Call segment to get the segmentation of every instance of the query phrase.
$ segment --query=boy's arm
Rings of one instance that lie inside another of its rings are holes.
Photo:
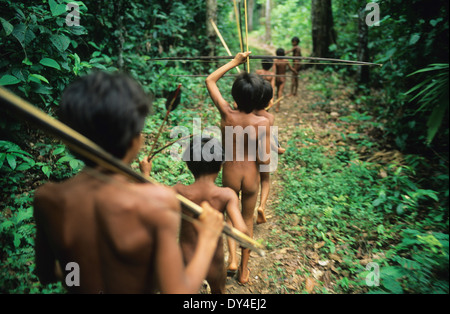
[[[295,70],[289,62],[286,62],[286,63],[289,68],[294,74],[298,74],[297,70]]]
[[[177,200],[174,198],[168,202],[170,210],[165,210],[158,216],[156,238],[156,249],[155,253],[156,261],[156,272],[161,293],[183,293],[187,294],[198,293],[202,282],[206,276],[213,256],[216,249],[218,239],[221,234],[223,223],[223,215],[213,209],[207,204],[202,204],[204,212],[199,219],[200,223],[198,227],[198,240],[194,255],[189,264],[185,266],[183,260],[181,249],[178,242],[178,236],[180,221],[180,206]],[[151,224],[156,223],[153,220]]]
[[[271,142],[271,137],[270,126],[271,126],[268,118],[264,117],[264,118],[258,125],[258,149],[257,160],[258,164],[262,164],[266,165],[270,164]],[[261,154],[264,157],[264,161],[260,159],[260,154],[259,150],[262,146],[264,150],[265,151]]]
[[[139,162],[139,168],[144,177],[150,177],[150,175],[152,168],[152,160],[148,160],[150,159],[146,156]]]
[[[42,284],[47,284],[55,282],[58,280],[57,271],[57,266],[56,259],[47,238],[45,234],[44,225],[44,220],[42,216],[42,212],[41,207],[43,201],[39,195],[39,190],[36,194],[33,204],[34,208],[33,216],[36,223],[35,255],[35,272],[39,279]]]
[[[235,67],[246,62],[247,58],[251,52],[247,52],[243,53],[238,53],[233,60],[218,69],[208,76],[205,82],[209,93],[211,98],[218,109],[222,117],[231,109],[228,103],[222,96],[217,85],[217,81],[224,75],[229,71]]]

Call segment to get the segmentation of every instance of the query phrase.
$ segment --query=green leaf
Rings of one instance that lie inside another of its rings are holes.
[[[58,16],[62,14],[67,12],[66,9],[66,5],[64,4],[59,4],[54,0],[49,0],[50,10],[51,10],[52,16]]]
[[[51,170],[49,166],[45,165],[41,168],[41,169],[44,174],[48,177],[50,176],[51,172]]]
[[[19,171],[24,171],[29,170],[32,166],[31,164],[23,163],[21,164],[18,166],[17,166],[16,170]]]
[[[384,287],[391,292],[395,294],[399,294],[403,293],[403,290],[400,284],[394,279],[390,277],[385,277],[384,279],[383,277],[381,281],[383,286]]]
[[[432,114],[431,114],[427,123],[428,129],[427,139],[427,143],[430,144],[433,140],[438,130],[442,123],[446,111],[448,107],[448,98],[446,102],[442,102],[436,106],[433,110]]]
[[[21,82],[20,81],[20,80],[12,75],[6,74],[0,78],[0,85],[4,86],[9,85],[13,85]]]
[[[419,33],[414,33],[416,34],[412,34],[409,42],[409,45],[413,45],[417,43],[420,39],[420,37],[421,37]]]
[[[69,163],[70,166],[73,170],[77,170],[79,168],[80,164],[78,160],[74,159],[70,160]]]
[[[19,248],[21,240],[21,235],[18,233],[14,233],[14,238],[13,243],[15,248]]]
[[[4,161],[6,158],[6,154],[4,153],[0,153],[0,169],[2,168]]]
[[[50,40],[55,47],[61,52],[64,52],[68,48],[70,43],[70,39],[67,36],[63,35],[52,35],[50,38]]]
[[[69,161],[69,162],[74,159],[74,157],[70,155],[68,155],[61,157],[57,162],[57,163],[61,163]]]
[[[54,68],[58,70],[62,69],[61,68],[57,61],[53,60],[55,59],[48,58],[44,58],[40,60],[40,64],[41,64],[48,67]]]
[[[9,165],[12,170],[15,170],[17,164],[16,163],[16,157],[14,155],[8,154],[6,156],[7,161]]]
[[[32,77],[36,78],[41,81],[46,82],[48,85],[49,83],[49,82],[44,76],[37,74],[31,74],[30,73],[29,78]]]
[[[8,36],[12,33],[12,32],[14,28],[12,24],[9,23],[9,22],[2,18],[0,18],[1,23],[5,31],[7,37]]]
[[[31,41],[35,39],[36,37],[32,31],[24,24],[18,24],[14,26],[12,33],[12,34],[19,42],[22,46],[28,45]]]
[[[12,30],[12,34],[23,46],[23,44],[25,40],[25,34],[26,28],[25,24],[17,24],[16,26],[15,24],[13,31]]]
[[[382,198],[378,198],[374,200],[372,204],[375,208],[376,207],[383,203],[384,203],[385,200],[381,199]]]
[[[25,58],[22,62],[23,64],[31,66],[32,65],[34,64],[27,58]]]
[[[402,215],[404,212],[404,206],[403,204],[399,204],[396,209],[396,211],[398,215]]]
[[[52,155],[54,155],[54,156],[62,153],[63,151],[64,153],[65,148],[66,147],[62,146],[57,148],[53,151]]]

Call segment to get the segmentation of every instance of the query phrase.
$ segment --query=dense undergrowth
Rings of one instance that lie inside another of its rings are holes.
[[[427,160],[423,156],[384,151],[389,146],[387,140],[376,140],[370,135],[372,130],[384,128],[361,104],[351,111],[345,106],[332,108],[342,114],[335,122],[339,130],[334,138],[326,128],[319,133],[306,125],[296,126],[287,144],[287,152],[282,157],[278,171],[281,183],[277,213],[286,223],[286,229],[292,236],[289,241],[296,244],[306,258],[309,249],[309,258],[317,259],[318,266],[332,263],[332,284],[323,282],[325,293],[358,293],[362,292],[383,293],[448,293],[449,242],[448,229],[448,164]],[[319,87],[312,84],[311,88],[322,89],[322,93],[333,84],[333,74],[327,78],[321,76]],[[317,104],[310,104],[308,110],[323,113],[329,117]],[[375,268],[380,271],[377,284],[374,280]]]

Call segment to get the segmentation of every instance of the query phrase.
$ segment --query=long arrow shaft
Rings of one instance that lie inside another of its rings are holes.
[[[250,55],[249,59],[257,60],[268,59],[275,59],[298,60],[326,61],[338,62],[359,65],[382,66],[382,64],[373,63],[369,62],[358,61],[337,59],[327,58],[312,57],[294,56],[274,56],[254,55]],[[154,58],[147,61],[199,61],[197,60],[204,61],[227,60],[234,59],[234,56],[198,56],[196,57],[176,57]]]

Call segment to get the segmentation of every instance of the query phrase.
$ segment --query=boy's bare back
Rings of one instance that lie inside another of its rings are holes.
[[[70,292],[83,293],[150,293],[159,288],[153,272],[155,268],[155,245],[159,240],[165,222],[176,228],[180,209],[171,189],[143,184],[131,184],[119,176],[114,176],[109,184],[91,176],[91,174],[82,173],[74,178],[60,184],[46,184],[37,191],[35,201],[35,216],[37,222],[46,221],[46,228],[38,229],[37,248],[37,259],[58,258],[63,274],[67,262],[77,262],[80,268],[80,286],[68,287]],[[45,233],[53,250],[44,246],[40,246],[40,233]],[[61,256],[50,256],[52,251],[60,252]],[[52,269],[40,270],[45,273],[51,274]]]
[[[224,188],[211,184],[200,182],[196,182],[191,185],[187,186],[180,184],[174,185],[174,190],[188,199],[197,204],[200,204],[205,201],[209,202],[212,206],[220,212],[225,213],[228,207],[233,207],[238,209],[238,199],[234,191],[228,188]],[[180,233],[180,243],[186,247],[186,249],[193,252],[197,239],[197,233],[191,223],[183,222]],[[219,242],[220,242],[217,248],[215,256],[219,254],[223,262],[223,253],[222,240],[220,237]],[[240,212],[233,212],[232,215],[240,215]]]
[[[287,71],[287,66],[288,68],[289,64],[288,60],[282,59],[277,59],[273,61],[275,62],[274,63],[276,71],[276,75],[281,75],[285,75]],[[286,79],[285,77],[279,77],[277,76],[276,79],[276,83],[278,84],[283,83],[287,80]]]
[[[271,83],[274,81],[275,77],[275,73],[271,71],[268,71],[263,69],[259,69],[254,72],[259,75],[264,79]]]

